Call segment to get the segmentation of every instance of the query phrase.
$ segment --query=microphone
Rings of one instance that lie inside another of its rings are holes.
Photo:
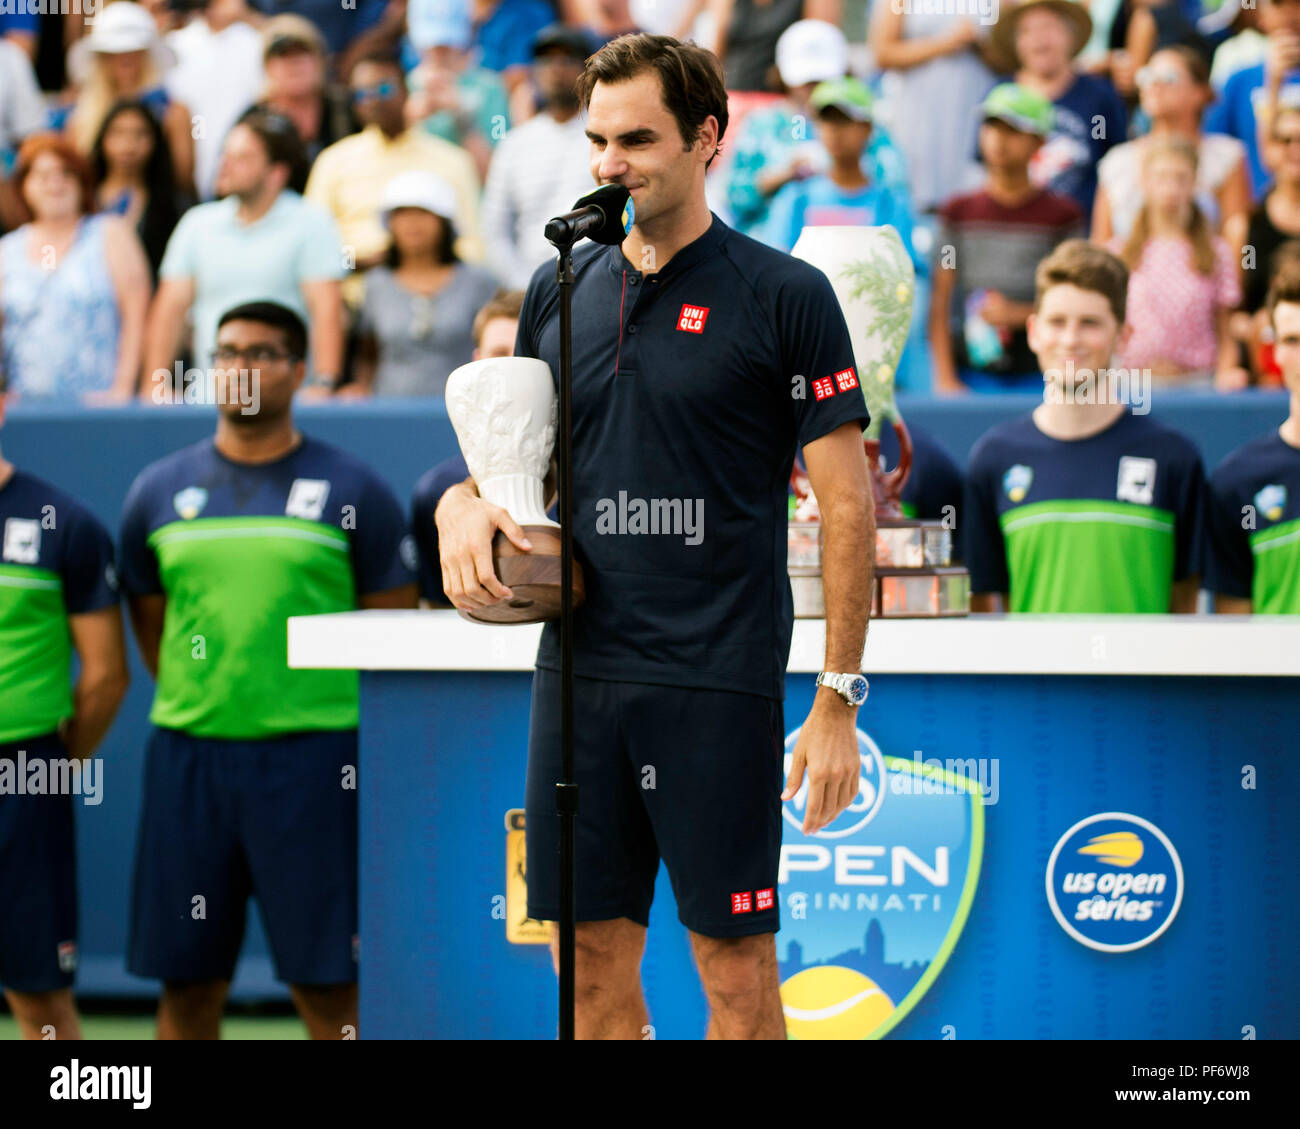
[[[546,238],[558,247],[568,247],[582,239],[589,238],[598,243],[609,245],[621,244],[634,224],[635,208],[628,189],[622,185],[606,184],[575,202],[575,210],[552,219],[547,223],[544,233]]]

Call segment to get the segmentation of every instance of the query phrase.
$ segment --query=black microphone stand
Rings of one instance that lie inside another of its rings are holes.
[[[575,1039],[575,944],[576,922],[575,833],[579,791],[574,778],[573,729],[573,633],[572,446],[572,290],[574,279],[572,250],[575,236],[571,229],[553,233],[548,224],[547,236],[559,252],[555,274],[559,291],[560,359],[557,442],[559,513],[561,528],[561,605],[560,628],[561,664],[561,778],[556,787],[557,814],[560,820],[560,904],[558,969],[559,983],[559,1040]]]

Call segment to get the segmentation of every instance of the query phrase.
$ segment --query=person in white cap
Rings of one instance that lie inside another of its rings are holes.
[[[494,276],[486,269],[459,261],[455,253],[457,196],[449,182],[425,170],[412,170],[389,180],[382,197],[381,220],[391,239],[385,263],[364,274],[365,290],[357,325],[358,352],[354,366],[356,380],[340,390],[345,396],[442,396],[449,373],[472,359],[474,316],[498,288]]]
[[[68,67],[71,77],[80,84],[80,92],[67,126],[70,139],[81,153],[90,154],[104,116],[115,101],[126,98],[142,100],[157,117],[167,138],[178,188],[192,192],[195,172],[195,155],[190,108],[173,98],[162,83],[164,75],[176,64],[176,53],[161,40],[154,19],[147,9],[131,0],[118,0],[100,10],[89,33],[69,50]]]
[[[752,112],[744,117],[728,174],[727,199],[735,229],[752,235],[764,226],[774,195],[787,184],[827,170],[825,151],[817,140],[812,124],[815,116],[809,102],[813,89],[821,82],[842,78],[850,71],[847,39],[839,28],[823,20],[804,19],[788,27],[776,44],[776,63],[787,96],[778,104]],[[895,192],[908,193],[905,167],[900,153],[885,130],[877,125],[864,158],[864,170],[873,182]]]

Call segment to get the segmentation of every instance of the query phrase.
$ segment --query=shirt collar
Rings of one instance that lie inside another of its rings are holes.
[[[730,228],[712,212],[712,221],[710,227],[694,241],[682,248],[661,268],[655,273],[660,279],[671,277],[688,269],[715,252],[730,232]],[[623,256],[621,244],[608,247],[607,262],[611,273],[620,274],[625,271],[641,273]]]

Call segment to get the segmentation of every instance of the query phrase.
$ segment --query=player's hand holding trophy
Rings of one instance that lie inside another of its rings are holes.
[[[557,433],[557,397],[550,367],[540,359],[510,357],[480,359],[459,367],[448,378],[445,393],[447,410],[469,471],[481,498],[505,509],[523,529],[533,547],[530,552],[518,549],[498,530],[493,542],[494,567],[501,582],[512,590],[512,599],[487,607],[459,612],[463,617],[479,622],[501,624],[535,623],[559,617],[561,601],[561,527],[547,516],[544,486]],[[574,560],[574,607],[580,606],[585,592],[581,568]]]

